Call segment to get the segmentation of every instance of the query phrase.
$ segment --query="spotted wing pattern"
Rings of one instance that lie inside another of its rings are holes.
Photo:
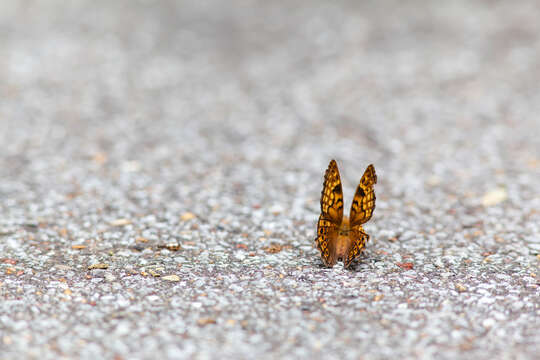
[[[332,255],[333,255],[333,249],[336,238],[338,235],[338,226],[331,221],[324,218],[323,214],[321,214],[318,221],[318,227],[317,232],[318,236],[316,240],[317,247],[320,251],[321,257],[326,267],[327,266],[332,266],[335,264],[335,260]]]
[[[323,188],[321,195],[321,199],[320,203],[321,207],[321,214],[326,218],[334,223],[339,227],[343,218],[343,199],[342,186],[339,171],[335,160],[332,159],[325,174]]]
[[[361,253],[369,239],[369,235],[363,231],[362,225],[357,225],[350,230],[349,236],[352,242],[351,248],[347,257],[344,261],[344,267],[348,268],[352,261],[361,254]]]
[[[334,261],[331,257],[332,253],[331,249],[332,243],[337,237],[343,218],[343,199],[342,186],[336,161],[332,159],[324,176],[323,189],[321,193],[321,198],[320,202],[321,208],[321,214],[318,221],[317,237],[316,242],[318,249],[320,250],[323,261],[327,266],[332,266]]]
[[[351,228],[357,225],[361,225],[368,221],[371,217],[375,208],[375,201],[376,199],[373,185],[377,183],[377,176],[373,165],[371,163],[366,169],[355,192],[350,212],[350,218],[349,220]]]

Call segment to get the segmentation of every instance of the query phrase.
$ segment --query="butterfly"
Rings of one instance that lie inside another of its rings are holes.
[[[345,268],[349,267],[352,261],[359,256],[369,239],[369,235],[364,231],[362,224],[366,223],[372,216],[375,206],[376,199],[373,186],[377,183],[377,177],[372,163],[367,167],[356,189],[351,208],[349,217],[343,216],[343,194],[339,171],[335,160],[331,160],[324,176],[324,182],[320,200],[321,212],[318,222],[316,244],[320,252],[323,263],[328,267],[333,267],[338,260],[342,261]]]

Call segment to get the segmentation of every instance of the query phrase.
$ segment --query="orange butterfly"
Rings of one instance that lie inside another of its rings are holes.
[[[362,224],[366,223],[371,217],[375,208],[375,195],[373,186],[378,180],[372,163],[367,167],[356,190],[348,218],[343,216],[343,199],[342,186],[336,161],[332,159],[324,177],[324,183],[320,201],[321,207],[321,213],[318,222],[316,243],[325,266],[332,267],[338,260],[342,260],[346,269],[361,252],[369,239],[369,235],[365,233]]]

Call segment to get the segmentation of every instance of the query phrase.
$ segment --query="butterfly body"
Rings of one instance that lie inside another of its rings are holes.
[[[349,221],[348,217],[344,216],[341,224],[340,225],[338,234],[340,235],[338,236],[349,236],[350,230]]]
[[[340,225],[338,234],[335,240],[335,251],[332,258],[338,261],[346,261],[347,257],[352,246],[352,241],[350,237],[350,231],[348,219],[349,218],[345,217],[344,218],[341,225]]]
[[[336,162],[332,159],[326,172],[321,198],[321,213],[318,223],[316,243],[321,253],[321,258],[326,266],[331,267],[338,261],[342,261],[345,267],[349,266],[354,259],[359,256],[369,239],[369,235],[365,233],[362,224],[366,222],[371,218],[375,205],[375,195],[373,187],[377,180],[373,165],[369,165],[361,179],[354,196],[349,217],[343,215],[343,199],[341,182]]]

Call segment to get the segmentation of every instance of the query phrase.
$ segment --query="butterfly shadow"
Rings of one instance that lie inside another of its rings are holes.
[[[373,270],[374,264],[378,262],[383,261],[381,258],[374,256],[367,251],[364,251],[361,255],[352,262],[347,270],[357,273],[358,272],[370,271]]]
[[[358,258],[354,260],[346,270],[355,273],[360,272],[371,271],[375,263],[378,262],[383,261],[382,259],[377,257],[371,256],[372,255],[365,250]],[[327,267],[320,258],[318,258],[311,261],[311,265],[315,268],[322,270],[327,269],[332,269]],[[340,261],[333,266],[336,267],[343,266],[343,263]]]

